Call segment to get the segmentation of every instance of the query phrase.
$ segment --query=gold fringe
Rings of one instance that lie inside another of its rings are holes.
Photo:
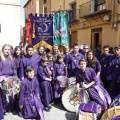
[[[32,47],[34,47],[34,49],[36,49],[40,46],[44,46],[44,47],[49,49],[52,50],[52,46],[44,41],[43,40],[41,41]]]

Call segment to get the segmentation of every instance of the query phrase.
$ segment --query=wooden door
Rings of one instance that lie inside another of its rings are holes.
[[[75,31],[71,33],[70,38],[70,47],[72,47],[76,42],[77,44],[77,31]]]
[[[100,45],[102,46],[102,32],[92,32],[91,35],[91,48],[92,50],[95,49],[95,35],[98,34],[99,34],[98,42],[97,46]]]

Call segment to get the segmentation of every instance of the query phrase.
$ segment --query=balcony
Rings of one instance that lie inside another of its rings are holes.
[[[83,19],[85,19],[89,18],[103,14],[106,14],[111,12],[110,8],[106,6],[109,6],[105,4],[107,3],[105,3],[104,0],[102,0],[103,2],[104,3],[98,4],[97,4],[93,1],[95,0],[92,0],[88,2],[81,5],[79,5],[79,11],[80,9],[79,13],[79,17]]]

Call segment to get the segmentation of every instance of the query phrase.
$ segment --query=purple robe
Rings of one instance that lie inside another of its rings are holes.
[[[93,68],[97,75],[97,72],[101,72],[101,66],[99,61],[97,59],[95,66],[93,66],[91,61],[89,61],[88,60],[87,67]],[[99,84],[101,84],[100,77],[100,75],[97,79],[99,80],[97,80]]]
[[[66,76],[67,74],[65,69],[65,65],[63,61],[63,63],[55,62],[54,65],[53,73],[54,87],[54,96],[55,98],[59,98],[61,93],[62,93],[65,88],[64,87],[60,87],[60,83],[58,82],[56,78],[59,76]]]
[[[40,96],[39,89],[39,85],[38,81],[36,77],[35,77],[32,79],[25,78],[22,82],[20,92],[19,105],[23,105],[23,109],[21,110],[19,110],[19,116],[23,118],[35,118],[40,116],[42,119],[40,120],[44,120],[43,117],[44,119],[43,112],[43,107]],[[41,110],[41,114],[40,112]]]
[[[113,117],[109,120],[119,120],[120,119],[120,115],[117,115]]]
[[[66,54],[63,54],[64,58],[64,62],[66,65],[69,58],[69,55],[70,53]]]
[[[100,76],[105,88],[107,89],[108,84],[107,86],[107,80],[106,75],[108,67],[109,61],[112,55],[113,54],[109,54],[107,55],[101,54],[98,59],[101,65],[101,72]]]
[[[83,81],[85,84],[88,84],[92,82],[93,81],[96,83],[88,88],[87,87],[87,91],[90,97],[97,103],[106,107],[106,109],[111,102],[111,99],[109,95],[105,89],[99,84],[98,83],[96,76],[96,75],[95,71],[91,68],[86,68],[86,69],[83,73],[81,69],[76,73],[76,82],[80,84],[81,85]]]
[[[75,57],[75,54],[73,52],[69,54],[68,59],[67,61],[66,59],[66,65],[68,68],[68,73],[69,77],[71,77],[75,76],[76,72],[78,71],[80,67],[79,66],[79,60],[85,57],[80,53],[78,53]]]
[[[42,97],[42,102],[45,107],[47,107],[50,103],[52,101],[53,97],[52,85],[51,82],[50,82],[44,79],[46,78],[50,78],[51,77],[48,73],[49,66],[48,68],[48,66],[44,67],[41,65],[38,67],[38,76],[41,89]]]
[[[17,75],[16,66],[14,60],[10,60],[10,58],[6,58],[5,60],[1,60],[0,65],[0,78],[6,78],[10,76],[16,76]],[[6,97],[2,92],[3,106],[5,112],[13,109],[14,105],[14,100],[12,96],[9,96],[8,100],[9,98],[9,103],[6,99]],[[0,81],[2,81],[1,79]]]
[[[116,55],[113,55],[110,60],[108,67],[107,73],[108,87],[108,91],[112,98],[112,99],[117,96],[120,92],[120,56],[117,57]]]
[[[53,62],[49,62],[48,65],[48,67],[51,69],[49,70],[53,70]]]
[[[22,58],[20,57],[16,58],[15,59],[15,63],[17,71],[17,75],[19,79],[20,77],[20,73],[19,75],[20,71],[19,73],[20,69],[20,62]]]
[[[34,67],[35,71],[35,75],[37,78],[37,72],[39,63],[41,59],[41,56],[37,55],[39,54],[35,54],[31,56],[26,55],[25,57],[21,59],[20,66],[20,79],[23,80],[24,78],[25,76],[26,78],[25,70],[27,66],[31,66]]]

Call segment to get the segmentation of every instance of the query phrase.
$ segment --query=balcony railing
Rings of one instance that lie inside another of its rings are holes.
[[[106,3],[101,4],[99,5],[95,5],[95,3],[91,3],[91,1],[88,2],[81,5],[79,5],[79,11],[80,9],[79,13],[79,17],[82,18],[92,17],[90,16],[92,15],[103,14],[104,13],[111,12],[110,7],[109,8],[107,4],[106,6]]]

